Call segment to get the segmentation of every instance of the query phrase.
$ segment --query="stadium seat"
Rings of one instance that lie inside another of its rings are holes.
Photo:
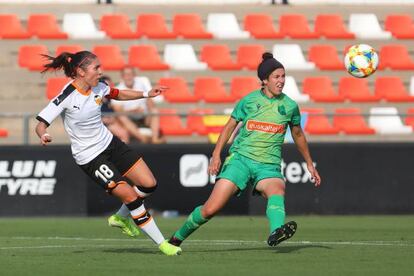
[[[405,124],[412,127],[414,131],[414,108],[409,108],[407,111],[407,115],[405,119]]]
[[[306,61],[301,48],[299,44],[283,44],[279,45],[273,45],[273,56],[282,63],[287,70],[312,70],[315,68],[315,64],[312,62],[308,62]]]
[[[302,14],[282,14],[279,19],[280,28],[280,32],[283,36],[287,36],[294,39],[313,39],[320,38],[318,34],[311,30],[308,24],[306,16]]]
[[[357,38],[364,39],[389,39],[392,37],[391,33],[387,31],[383,31],[379,23],[378,19],[376,15],[372,13],[366,13],[357,14],[351,13],[349,20],[349,30],[356,35]]]
[[[247,76],[245,77],[233,77],[231,81],[230,95],[236,100],[240,99],[251,92],[255,90],[257,90],[261,87],[259,79],[256,77],[251,77]]]
[[[318,102],[344,102],[345,100],[344,96],[337,94],[334,90],[331,79],[325,75],[320,77],[308,77],[303,80],[303,89],[302,87],[303,93],[308,94],[313,101]]]
[[[191,135],[192,131],[185,126],[182,121],[179,115],[177,115],[177,111],[174,109],[159,109],[160,119],[160,126],[161,132],[165,135],[173,135],[182,136]],[[162,114],[167,114],[165,115]]]
[[[127,15],[123,14],[106,14],[101,17],[100,24],[100,29],[105,32],[107,36],[113,39],[135,39],[139,38],[138,32],[134,31],[129,23],[129,19]]]
[[[199,135],[206,135],[208,134],[208,130],[205,124],[204,125],[203,117],[205,117],[201,115],[207,115],[214,114],[214,110],[212,109],[193,109],[189,111],[187,119],[187,128],[191,130],[193,133],[197,133]]]
[[[46,95],[47,99],[51,100],[52,99],[58,95],[66,84],[70,81],[70,79],[66,77],[52,77],[47,80],[46,89]]]
[[[65,13],[63,19],[63,31],[67,33],[71,39],[103,39],[105,36],[105,32],[98,30],[91,15],[88,13]]]
[[[335,46],[331,45],[312,45],[309,50],[309,61],[313,62],[319,69],[324,70],[344,70],[344,64],[342,60],[338,56],[337,51]]]
[[[367,80],[365,79],[360,79],[353,77],[342,77],[339,81],[339,94],[343,96],[352,102],[379,102],[382,98],[377,95],[373,95],[370,91]]]
[[[49,54],[47,47],[44,45],[24,45],[19,47],[18,58],[18,62],[20,67],[26,68],[32,71],[40,71],[44,69],[43,65],[48,62],[42,55],[43,54]]]
[[[266,14],[247,14],[244,18],[244,29],[249,32],[254,38],[259,39],[276,39],[285,37],[279,32],[274,28],[272,17]]]
[[[316,16],[315,23],[315,31],[320,37],[324,37],[328,39],[355,39],[355,34],[348,32],[343,22],[342,16],[338,14],[321,14]]]
[[[6,136],[7,138],[9,134],[7,129],[1,128],[0,129],[0,137],[5,138]]]
[[[166,86],[169,88],[168,90],[163,93],[165,100],[171,103],[193,103],[198,101],[198,98],[191,93],[184,78],[180,77],[174,77],[170,78],[160,78],[159,81],[159,85]]]
[[[31,14],[28,19],[28,31],[32,36],[36,36],[41,39],[67,39],[68,37],[67,33],[62,32],[57,22],[55,15],[51,14]]]
[[[325,113],[324,109],[320,108],[305,108],[307,109],[302,109],[301,112],[306,112],[308,115],[307,121],[304,130],[308,133],[312,135],[332,135],[339,134],[339,129],[331,124],[328,118],[324,113]]]
[[[206,115],[208,116],[203,116],[203,121],[207,129],[209,142],[212,143],[216,143],[222,130],[224,126],[228,121],[230,116],[228,115]]]
[[[410,14],[391,14],[393,15],[388,15],[385,20],[385,30],[391,32],[394,37],[398,39],[413,39],[414,37],[414,24]]]
[[[24,29],[17,15],[13,14],[0,14],[0,38],[5,39],[27,39],[31,37],[30,33]]]
[[[377,133],[382,134],[409,134],[413,132],[412,126],[403,125],[400,117],[398,114],[397,108],[393,107],[374,107],[370,109],[369,126],[375,129]]]
[[[402,81],[399,77],[393,76],[395,77],[389,76],[391,77],[378,77],[375,81],[375,94],[379,96],[383,99],[389,102],[414,102],[414,96],[409,95],[409,93],[405,87]]]
[[[285,80],[285,84],[282,92],[291,98],[295,101],[301,103],[308,102],[309,100],[309,95],[301,93],[299,89],[293,76],[286,76]]]
[[[391,45],[386,45],[382,46],[379,55],[379,69],[383,69],[388,68],[395,70],[414,70],[414,62],[411,58],[406,45],[398,44],[393,44]]]
[[[198,14],[194,14],[190,13],[191,14],[178,14],[174,16],[173,21],[173,32],[179,37],[187,39],[212,39],[213,35],[205,30],[201,18]]]
[[[166,44],[164,50],[164,60],[172,69],[179,70],[203,70],[207,69],[207,64],[203,62],[198,61],[194,50],[192,44]]]
[[[342,108],[335,110],[335,114],[333,118],[333,126],[348,135],[355,135],[353,134],[362,135],[371,135],[375,134],[375,129],[368,126],[361,113],[360,109],[356,108]]]
[[[225,44],[204,45],[201,50],[200,56],[200,60],[208,64],[209,68],[213,70],[240,70],[241,66],[232,60],[232,59],[229,47]]]
[[[93,52],[99,59],[103,70],[119,70],[125,67],[127,65],[126,64],[122,55],[121,50],[118,45],[100,45],[93,48]]]
[[[217,77],[199,77],[195,79],[194,86],[194,93],[196,97],[200,100],[202,100],[207,103],[230,103],[236,101],[233,97],[227,93],[223,83],[221,79]]]
[[[207,30],[212,33],[215,38],[222,39],[246,39],[250,37],[249,32],[241,30],[236,17],[233,13],[209,13],[207,20]]]
[[[56,47],[55,55],[57,56],[64,52],[73,53],[75,53],[83,50],[83,47],[80,45],[60,45]]]
[[[237,54],[237,63],[244,68],[246,68],[250,70],[257,70],[258,65],[259,65],[262,60],[262,56],[265,51],[265,49],[263,45],[257,44],[251,44],[249,45],[241,45],[238,47]]]
[[[168,29],[163,14],[153,13],[155,14],[142,14],[137,17],[137,32],[139,36],[143,36],[152,39],[176,39],[176,34]]]
[[[129,65],[139,68],[141,70],[169,70],[170,66],[162,61],[161,57],[159,56],[157,48],[153,45],[132,45],[129,49],[128,61]]]
[[[410,80],[409,93],[410,95],[414,96],[414,76],[411,76]]]

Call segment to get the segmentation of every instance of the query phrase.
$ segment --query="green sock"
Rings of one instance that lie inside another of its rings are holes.
[[[196,230],[203,224],[207,222],[210,219],[203,218],[201,212],[201,210],[202,206],[198,206],[200,207],[195,208],[191,214],[188,217],[186,221],[180,229],[176,232],[175,231],[174,237],[175,237],[181,240],[184,240]]]
[[[273,195],[268,198],[268,199],[266,214],[269,220],[270,228],[270,233],[284,224],[285,217],[284,196],[280,195]]]

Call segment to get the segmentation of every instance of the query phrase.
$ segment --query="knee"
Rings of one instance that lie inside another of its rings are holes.
[[[202,213],[203,218],[208,219],[212,218],[214,216],[218,213],[219,209],[216,208],[208,205],[204,205],[201,210],[201,215]]]

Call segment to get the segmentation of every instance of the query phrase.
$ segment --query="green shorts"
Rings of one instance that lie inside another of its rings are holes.
[[[242,193],[250,184],[253,188],[253,194],[258,192],[254,189],[259,181],[268,178],[279,178],[284,179],[282,174],[280,165],[276,164],[265,163],[259,162],[244,156],[236,153],[232,153],[227,157],[217,178],[219,179],[223,178],[229,180],[235,184]]]

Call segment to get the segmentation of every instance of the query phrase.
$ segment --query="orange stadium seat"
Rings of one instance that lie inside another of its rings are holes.
[[[325,113],[324,109],[320,108],[305,108],[307,109],[302,109],[301,112],[305,112],[308,113],[308,118],[305,127],[305,131],[310,134],[315,135],[332,135],[337,134],[339,133],[339,129],[331,124],[329,121],[328,117],[323,113]]]
[[[388,15],[385,20],[385,30],[391,32],[394,37],[398,39],[413,39],[414,37],[414,24],[410,14],[393,14],[392,15]]]
[[[245,76],[247,77],[233,77],[231,81],[230,95],[236,100],[240,99],[251,92],[260,88],[261,87],[259,79],[256,77]]]
[[[0,128],[0,137],[4,137],[2,138],[8,137],[8,133],[9,134],[7,129]]]
[[[188,39],[212,39],[213,35],[205,30],[202,21],[201,17],[197,14],[176,14],[173,19],[173,31],[178,37],[182,37]]]
[[[263,45],[255,44],[251,44],[249,45],[241,45],[238,47],[237,56],[237,63],[243,67],[248,69],[251,70],[257,70],[258,65],[259,65],[262,60],[262,56],[265,51],[265,49]]]
[[[83,50],[83,47],[80,45],[61,45],[57,46],[55,54],[57,56],[64,52],[73,53],[75,53]]]
[[[319,38],[319,34],[312,32],[308,24],[307,19],[304,14],[284,14],[280,16],[280,31],[282,35],[287,36],[291,38],[298,39],[314,39]]]
[[[331,79],[325,75],[320,77],[308,77],[303,80],[303,84],[302,91],[310,96],[313,101],[318,102],[345,102],[345,97],[336,93],[334,90]]]
[[[153,45],[134,45],[130,47],[129,46],[128,64],[135,67],[139,68],[141,70],[167,70],[171,67],[163,61],[158,53],[157,48]]]
[[[405,124],[412,127],[414,130],[414,108],[409,108],[407,111],[407,115],[405,119]]]
[[[57,22],[55,15],[51,14],[31,14],[28,19],[28,31],[32,36],[36,36],[41,39],[67,39],[68,35],[64,32],[62,32]]]
[[[140,14],[137,19],[137,32],[139,36],[145,36],[149,38],[156,39],[172,39],[176,38],[176,34],[168,30],[165,20],[162,14]]]
[[[47,47],[44,45],[22,45],[24,46],[20,46],[18,54],[18,62],[20,67],[26,68],[32,71],[40,71],[44,69],[43,65],[48,62],[47,61],[42,55],[43,54],[49,54]]]
[[[182,121],[180,117],[180,116],[177,115],[177,111],[174,109],[161,109],[159,110],[160,116],[160,126],[161,132],[165,135],[174,135],[181,136],[191,135],[192,131],[185,126]],[[167,115],[161,115],[163,114],[169,114]]]
[[[371,135],[375,134],[375,130],[369,127],[364,118],[361,114],[361,111],[357,108],[345,108],[341,109],[336,109],[335,114],[333,118],[333,126],[337,128],[341,131],[348,135],[358,134],[361,135]]]
[[[46,89],[46,98],[50,100],[57,96],[61,91],[64,86],[70,81],[70,79],[66,77],[52,77],[54,78],[50,78],[47,80]]]
[[[309,61],[314,62],[316,66],[322,70],[344,70],[344,63],[339,57],[337,53],[336,47],[332,45],[312,45],[309,50]]]
[[[382,46],[379,55],[379,69],[383,69],[388,68],[395,70],[414,70],[414,63],[410,56],[406,45],[395,44],[391,45],[386,45]]]
[[[109,38],[116,39],[134,39],[139,38],[138,33],[132,29],[129,23],[129,19],[127,15],[123,14],[106,14],[101,17],[100,24],[100,29],[106,33]]]
[[[409,93],[405,87],[402,81],[399,77],[393,76],[387,77],[377,77],[375,84],[375,94],[379,96],[385,100],[389,102],[414,102],[414,96],[409,95]]]
[[[209,67],[213,70],[241,70],[242,66],[233,61],[231,55],[229,47],[225,44],[219,44],[221,45],[215,44],[217,45],[204,45],[201,50],[200,56],[200,60],[208,64]]]
[[[381,97],[377,95],[373,95],[369,89],[368,85],[368,81],[365,79],[360,79],[353,77],[342,77],[339,81],[339,94],[350,100],[352,102],[380,102]]]
[[[229,103],[234,102],[234,98],[226,92],[225,88],[221,79],[217,77],[200,77],[195,79],[194,88],[194,94],[199,100],[203,100],[208,103]]]
[[[244,19],[244,30],[249,31],[252,36],[257,39],[270,39],[283,38],[284,36],[276,30],[273,24],[272,16],[265,14],[247,14]]]
[[[171,103],[193,103],[198,101],[197,97],[191,93],[184,78],[180,77],[173,77],[169,78],[160,78],[159,81],[159,85],[166,86],[168,87],[168,90],[164,92],[163,96],[164,96],[165,100]]]
[[[154,45],[134,45],[129,48],[129,54],[128,61],[129,65],[139,68],[141,70],[169,70],[170,66],[163,61],[159,55],[157,49]]]
[[[209,131],[204,123],[203,118],[205,116],[200,116],[203,115],[209,115],[214,114],[214,110],[212,109],[192,109],[191,111],[190,109],[187,119],[187,128],[191,130],[193,133],[197,133],[199,135],[207,135]]]
[[[337,14],[321,14],[316,16],[315,23],[315,31],[319,36],[324,37],[328,39],[355,39],[355,34],[348,32],[345,26],[341,15]]]
[[[93,48],[93,53],[98,56],[99,59],[103,70],[119,70],[125,67],[127,65],[126,64],[123,57],[122,56],[121,49],[116,45],[98,45]]]
[[[24,29],[17,15],[13,14],[0,14],[0,38],[7,39],[27,39],[31,37],[30,33]]]

